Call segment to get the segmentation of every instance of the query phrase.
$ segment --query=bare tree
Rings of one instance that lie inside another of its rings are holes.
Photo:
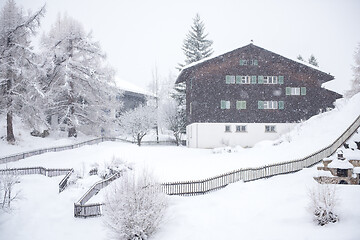
[[[127,111],[122,115],[120,116],[119,121],[120,126],[125,134],[130,134],[140,147],[143,137],[152,129],[153,129],[156,123],[156,111],[154,107],[150,106],[140,106],[135,109]]]
[[[335,212],[335,208],[338,201],[336,194],[336,185],[326,184],[316,184],[318,185],[309,191],[309,196],[311,201],[309,205],[309,211],[313,214],[314,220],[317,224],[322,226],[327,224],[331,222],[334,223],[340,220]]]
[[[174,99],[169,99],[167,102],[162,105],[162,109],[161,111],[162,115],[162,119],[168,129],[172,131],[176,141],[176,144],[179,146],[181,143],[181,136],[184,131],[186,127],[182,112],[180,112],[177,103]]]
[[[7,175],[0,175],[0,204],[2,209],[5,210],[9,210],[13,201],[17,199],[19,195],[19,191],[15,191],[14,193],[13,189],[15,184],[19,183],[19,179],[18,175],[14,175],[11,174]]]
[[[167,199],[164,193],[160,192],[159,186],[154,180],[153,176],[146,171],[141,174],[136,175],[134,171],[130,171],[111,185],[109,186],[109,190],[107,191],[104,209],[104,220],[111,233],[113,239],[142,240],[148,239],[160,226],[163,221],[165,212],[167,207]]]

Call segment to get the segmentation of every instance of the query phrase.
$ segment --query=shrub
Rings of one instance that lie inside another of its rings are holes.
[[[336,185],[324,184],[317,184],[317,186],[311,190],[309,194],[311,202],[309,208],[313,215],[314,220],[317,224],[322,226],[330,223],[334,223],[339,221],[338,215],[335,212],[335,207],[338,201],[336,195]]]
[[[148,239],[159,227],[161,225],[167,205],[167,200],[165,194],[160,191],[159,185],[155,183],[153,177],[146,172],[136,178],[134,171],[128,171],[118,180],[109,186],[109,190],[105,198],[104,215],[105,223],[112,235],[113,239],[140,240]]]

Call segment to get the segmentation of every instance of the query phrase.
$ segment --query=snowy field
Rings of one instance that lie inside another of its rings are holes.
[[[13,212],[0,214],[0,239],[22,240],[31,239],[77,239],[95,240],[108,239],[107,231],[103,224],[103,217],[88,219],[74,219],[73,214],[73,205],[100,177],[87,175],[88,171],[96,164],[103,166],[110,163],[114,157],[122,159],[138,171],[144,168],[150,169],[160,182],[194,180],[210,177],[240,168],[259,166],[303,157],[330,144],[350,125],[360,113],[360,93],[349,102],[339,101],[335,110],[320,115],[300,124],[290,133],[278,140],[261,142],[252,148],[189,149],[185,147],[167,146],[145,146],[139,147],[133,144],[118,142],[108,142],[76,149],[30,157],[19,161],[0,165],[0,168],[40,166],[51,168],[74,168],[76,172],[85,177],[59,194],[58,185],[63,176],[52,178],[41,176],[22,176],[16,188],[21,190],[21,198],[13,204]],[[321,227],[315,225],[307,208],[310,201],[308,193],[316,184],[312,177],[319,175],[315,167],[295,173],[247,183],[235,183],[221,190],[204,196],[190,197],[169,196],[170,205],[165,223],[153,240],[172,239],[326,239],[342,239],[351,240],[360,238],[360,208],[358,203],[360,198],[360,186],[337,185],[339,202],[337,209],[341,222]],[[53,136],[46,139],[32,138],[24,131],[20,131],[16,133],[21,140],[14,146],[7,145],[4,141],[0,141],[0,157],[33,149],[70,144],[76,140],[62,139]],[[101,201],[106,189],[89,201]],[[360,141],[360,134],[356,134],[353,140]],[[4,136],[4,130],[2,126],[0,134]],[[87,139],[83,137],[75,141]]]
[[[204,196],[190,197],[169,197],[170,204],[165,223],[158,233],[151,239],[156,240],[193,240],[204,239],[208,240],[229,239],[300,239],[330,239],[357,240],[360,234],[360,210],[358,202],[360,198],[360,186],[342,185],[337,185],[339,202],[337,210],[340,218],[340,222],[322,227],[315,225],[307,208],[309,202],[308,191],[317,183],[311,178],[318,175],[315,167],[292,174],[274,177],[273,178],[246,183],[236,183],[224,189]],[[57,186],[62,177],[50,178],[42,176],[23,176],[17,187],[21,189],[21,199],[15,203],[13,212],[9,214],[5,213],[0,218],[0,239],[23,240],[48,240],[78,239],[95,240],[107,239],[107,229],[103,226],[102,218],[79,219],[73,218],[73,203],[87,190],[79,188],[70,188],[58,195]]]

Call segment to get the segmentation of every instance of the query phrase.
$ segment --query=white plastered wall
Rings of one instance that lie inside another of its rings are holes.
[[[187,126],[187,146],[193,148],[213,148],[225,146],[235,146],[250,147],[254,146],[258,142],[265,140],[275,140],[281,135],[285,133],[290,131],[297,123],[194,123]],[[265,125],[272,125],[276,127],[276,132],[265,132]],[[246,125],[246,132],[236,132],[236,125]],[[231,130],[230,132],[225,132],[225,125],[229,125]]]

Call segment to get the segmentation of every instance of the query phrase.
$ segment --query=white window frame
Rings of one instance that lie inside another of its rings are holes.
[[[290,95],[294,95],[299,96],[301,92],[300,89],[302,88],[298,87],[291,87],[290,90],[291,88],[290,93]]]
[[[263,84],[277,84],[278,82],[278,77],[276,76],[263,76]]]
[[[262,109],[278,109],[278,102],[276,101],[264,101],[263,104],[264,108]]]

